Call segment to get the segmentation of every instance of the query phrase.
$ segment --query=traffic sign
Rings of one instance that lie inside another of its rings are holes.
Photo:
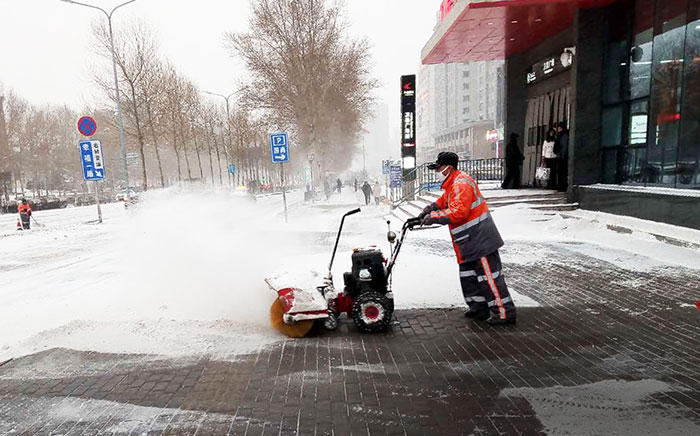
[[[287,133],[283,132],[281,133],[276,133],[270,134],[270,139],[272,162],[275,163],[286,163],[290,161],[289,155],[288,138]]]
[[[236,168],[235,164],[229,164],[228,168],[228,172],[231,174],[235,174],[236,170]]]
[[[392,165],[390,168],[390,188],[400,188],[402,185],[402,169],[400,165]]]
[[[389,174],[390,172],[390,161],[388,160],[382,160],[382,174]]]
[[[84,116],[79,119],[78,124],[78,131],[83,135],[89,137],[95,134],[97,129],[97,125],[95,121],[92,117]]]
[[[104,161],[103,159],[101,141],[97,140],[87,140],[79,142],[79,146],[81,155],[81,161],[83,168],[83,173],[85,181],[94,181],[104,179],[105,175]]]

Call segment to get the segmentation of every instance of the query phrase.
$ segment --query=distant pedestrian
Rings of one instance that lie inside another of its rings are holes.
[[[518,145],[518,139],[519,135],[516,133],[511,133],[509,142],[506,148],[506,155],[505,159],[506,167],[506,171],[505,178],[502,184],[503,189],[513,188],[514,189],[519,189],[521,182],[521,166],[524,160],[524,157]]]
[[[324,191],[326,198],[326,200],[330,199],[331,193],[331,187],[329,182],[326,178],[324,181]]]
[[[562,192],[567,191],[568,179],[568,162],[569,140],[569,133],[566,122],[559,122],[556,127],[557,135],[554,147],[554,152],[557,156],[557,189]]]
[[[356,177],[354,180],[354,189],[356,193],[358,190],[358,181]]]
[[[362,186],[362,191],[364,195],[365,199],[365,204],[368,205],[370,204],[370,200],[372,193],[372,187],[366,180]]]
[[[342,182],[340,178],[339,177],[336,181],[337,192],[340,194],[342,190]]]
[[[379,205],[379,203],[381,199],[381,187],[379,181],[375,181],[374,187],[373,189],[373,193],[376,205]]]
[[[442,182],[443,195],[433,203],[425,207],[418,217],[423,225],[448,225],[459,265],[462,292],[469,309],[465,313],[466,317],[485,321],[491,325],[498,326],[516,323],[516,309],[508,290],[503,273],[499,251],[503,245],[503,241],[476,182],[466,173],[457,169],[459,158],[454,152],[440,152],[435,163],[428,165],[428,169],[436,171],[437,178]]]
[[[18,212],[20,216],[21,226],[22,230],[29,230],[31,222],[32,209],[30,205],[25,198],[22,198],[20,203],[18,206]]]

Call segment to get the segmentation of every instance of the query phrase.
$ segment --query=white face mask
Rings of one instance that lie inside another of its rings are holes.
[[[445,181],[448,175],[444,173],[447,171],[449,174],[449,166],[442,171],[443,172],[438,172],[436,176],[439,182],[441,182],[441,183]]]

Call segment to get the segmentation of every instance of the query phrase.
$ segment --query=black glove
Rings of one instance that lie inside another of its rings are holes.
[[[435,219],[430,216],[432,215],[428,214],[422,219],[421,224],[423,226],[427,226],[431,225],[435,223]]]
[[[420,225],[422,220],[422,218],[418,217],[414,217],[412,218],[408,218],[406,221],[408,225],[409,229],[412,229],[416,226]]]

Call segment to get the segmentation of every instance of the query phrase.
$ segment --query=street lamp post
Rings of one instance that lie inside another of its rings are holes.
[[[227,125],[228,135],[229,149],[231,150],[233,149],[232,144],[232,134],[230,122],[230,98],[238,92],[238,91],[233,92],[226,96],[222,94],[215,93],[207,91],[201,91],[206,94],[220,97],[224,99],[226,103]],[[233,183],[233,175],[229,175],[232,185]]]
[[[314,202],[315,198],[315,193],[314,182],[313,171],[314,155],[312,151],[309,156],[310,171],[311,185],[310,195],[311,197],[311,201]]]
[[[121,111],[120,98],[114,45],[112,21],[112,16],[116,10],[128,4],[132,3],[137,0],[130,0],[118,5],[112,9],[109,13],[105,10],[97,6],[92,5],[71,0],[60,0],[66,3],[78,5],[98,10],[102,12],[107,17],[110,39],[115,89],[115,94],[117,109],[120,147],[124,173],[124,180],[127,198],[129,196],[130,188],[126,152],[126,148],[123,121]]]

